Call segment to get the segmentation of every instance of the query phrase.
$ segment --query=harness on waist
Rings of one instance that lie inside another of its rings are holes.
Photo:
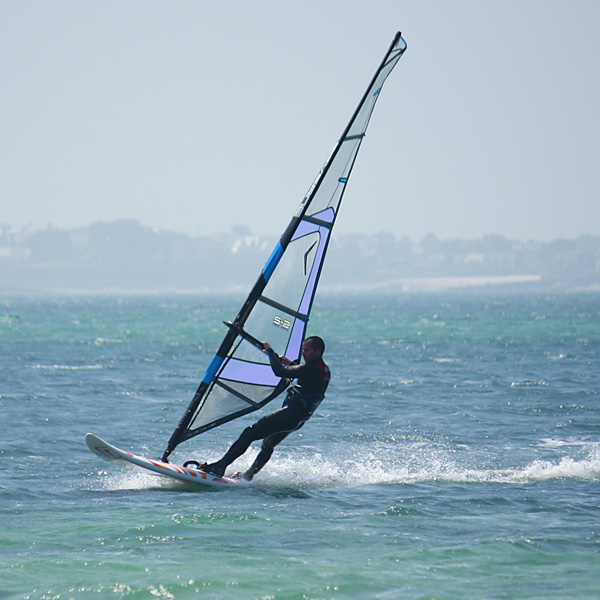
[[[324,398],[325,394],[321,393],[306,394],[301,392],[295,387],[290,387],[282,406],[289,406],[302,420],[308,420],[318,407]]]

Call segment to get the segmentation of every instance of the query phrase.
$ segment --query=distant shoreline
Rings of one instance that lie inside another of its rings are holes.
[[[110,223],[98,222],[84,229],[60,230],[49,227],[45,230],[13,232],[6,226],[0,229],[0,279],[4,293],[162,293],[209,293],[215,290],[246,290],[252,285],[277,241],[277,237],[253,236],[245,226],[235,226],[229,233],[196,237],[147,227],[135,220],[127,219]],[[377,291],[384,292],[431,291],[457,289],[505,288],[563,290],[600,289],[600,237],[582,236],[573,240],[556,240],[552,242],[514,241],[495,234],[472,240],[440,240],[430,234],[418,243],[385,232],[374,235],[347,234],[333,235],[321,280],[321,289],[344,291]]]

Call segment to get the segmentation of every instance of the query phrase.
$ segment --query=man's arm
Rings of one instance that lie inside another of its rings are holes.
[[[264,342],[263,345],[263,351],[268,355],[272,370],[279,377],[284,377],[290,379],[299,378],[307,369],[308,365],[304,364],[295,364],[286,357],[279,357],[268,343]]]

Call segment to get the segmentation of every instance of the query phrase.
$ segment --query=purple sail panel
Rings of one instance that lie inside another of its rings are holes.
[[[231,358],[225,365],[219,374],[219,379],[224,379],[259,385],[277,386],[280,380],[273,372],[270,365],[246,362],[246,361]]]
[[[312,266],[311,271],[299,308],[299,312],[303,314],[307,314],[310,308],[314,294],[320,271],[320,268],[324,258],[324,253],[327,246],[327,242],[331,231],[325,227],[318,227],[320,235],[319,239],[319,243],[314,261]]]
[[[298,310],[302,314],[307,314],[311,304],[315,289],[321,265],[324,259],[324,254],[330,233],[330,228],[317,225],[308,221],[303,221],[298,227],[292,239],[292,241],[307,235],[317,232],[319,233],[319,241],[314,260],[312,264],[311,270]],[[329,216],[333,214],[333,209],[328,209],[319,214]]]
[[[306,326],[306,324],[302,319],[295,319],[291,334],[289,339],[285,354],[288,358],[295,359],[299,358],[301,353],[301,347],[304,337]]]
[[[319,231],[320,227],[313,223],[306,221],[302,221],[298,226],[292,238],[292,242],[300,238],[315,232]]]
[[[333,208],[330,207],[318,213],[311,215],[315,218],[328,223],[333,223],[335,219],[335,212]]]

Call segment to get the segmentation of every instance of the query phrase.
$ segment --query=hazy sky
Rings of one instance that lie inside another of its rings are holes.
[[[402,31],[409,48],[384,86],[345,197],[337,226],[339,233],[388,231],[417,241],[430,232],[442,239],[473,238],[494,232],[516,239],[550,239],[600,233],[600,3],[589,0],[418,1],[414,0],[332,0],[56,1],[0,0],[0,223],[20,226],[74,228],[97,221],[136,218],[146,225],[195,234],[229,231],[233,224],[246,224],[254,233],[279,235],[332,149],[397,30]]]

